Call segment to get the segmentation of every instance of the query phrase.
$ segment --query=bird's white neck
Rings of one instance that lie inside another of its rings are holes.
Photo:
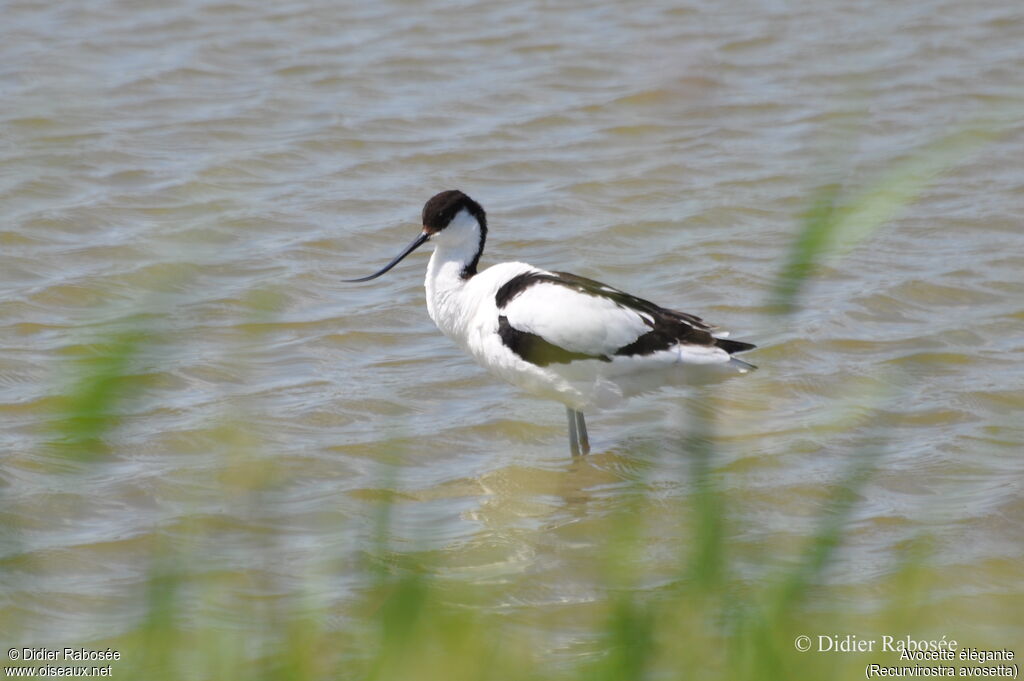
[[[434,237],[435,249],[428,264],[425,285],[428,311],[431,318],[443,332],[451,337],[458,337],[465,323],[466,308],[459,299],[471,275],[475,273],[475,266],[482,248],[480,226],[471,215],[462,211],[449,226]]]

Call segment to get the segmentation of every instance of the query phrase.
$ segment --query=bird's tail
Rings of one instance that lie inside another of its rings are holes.
[[[721,348],[730,354],[747,351],[756,348],[757,346],[753,344],[740,341],[730,340],[722,338],[715,338],[715,343],[717,347]]]
[[[716,346],[724,350],[730,354],[747,351],[756,348],[756,345],[740,341],[731,340],[720,338],[715,338],[715,342]],[[743,373],[757,369],[755,365],[749,363],[732,356],[730,363]]]

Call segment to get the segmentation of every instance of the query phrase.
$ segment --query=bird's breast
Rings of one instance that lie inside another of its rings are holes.
[[[445,277],[440,271],[433,277],[427,275],[426,286],[428,312],[438,329],[475,355],[481,350],[480,345],[486,342],[488,336],[497,333],[499,315],[495,299],[498,290],[511,276],[535,269],[522,263],[503,263],[492,267],[468,279]]]

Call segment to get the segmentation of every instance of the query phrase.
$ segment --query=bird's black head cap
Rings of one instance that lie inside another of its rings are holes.
[[[431,235],[437,234],[446,228],[460,211],[465,210],[475,218],[480,227],[479,246],[475,257],[466,266],[462,272],[462,277],[468,279],[477,273],[478,262],[483,250],[487,232],[487,224],[485,211],[479,204],[460,190],[454,189],[438,193],[425,203],[422,213],[422,222],[425,232]]]

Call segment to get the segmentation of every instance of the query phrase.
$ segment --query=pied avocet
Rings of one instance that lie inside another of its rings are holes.
[[[566,405],[572,455],[590,451],[583,411],[592,407],[607,407],[631,395],[687,380],[686,365],[719,365],[745,372],[755,367],[730,355],[753,349],[755,345],[712,335],[713,327],[695,315],[668,309],[601,283],[569,273],[546,271],[521,262],[500,263],[478,273],[477,268],[487,237],[487,220],[482,206],[459,190],[447,190],[432,197],[422,209],[422,232],[398,256],[374,274],[345,282],[371,281],[387,272],[428,240],[436,246],[427,268],[425,283],[428,312],[437,327],[495,375],[538,396],[553,399]]]

